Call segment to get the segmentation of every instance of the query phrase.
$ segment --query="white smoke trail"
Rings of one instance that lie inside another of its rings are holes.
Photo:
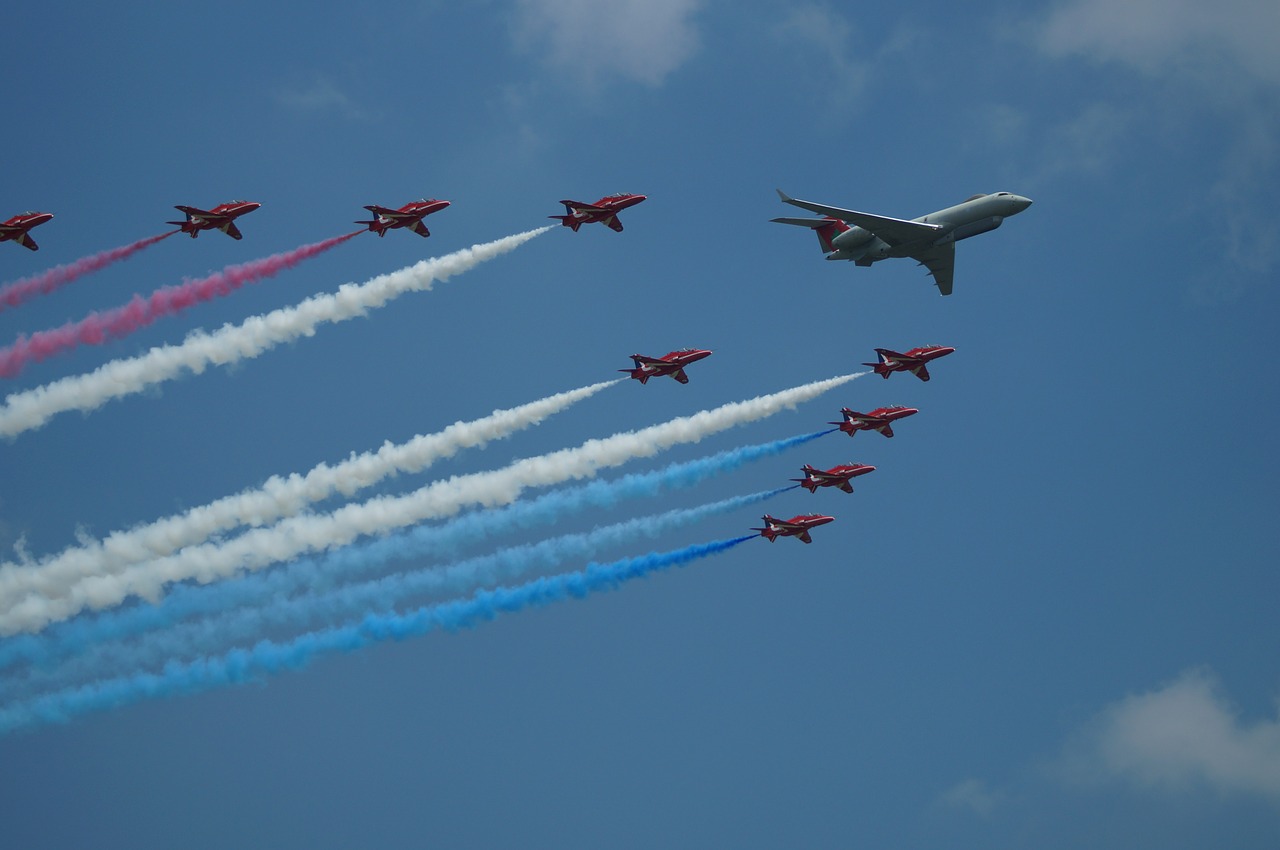
[[[269,528],[254,529],[229,542],[188,547],[168,557],[132,566],[115,575],[84,578],[61,597],[28,596],[0,616],[0,634],[40,630],[47,624],[65,619],[86,608],[100,609],[116,605],[133,595],[158,601],[166,584],[189,579],[208,584],[243,570],[254,570],[307,553],[346,545],[362,535],[376,534],[435,518],[451,516],[470,504],[492,507],[515,501],[525,489],[595,476],[598,470],[656,454],[678,444],[694,443],[733,426],[762,419],[799,404],[866,374],[862,372],[819,381],[741,402],[736,402],[650,427],[587,442],[578,447],[515,462],[504,469],[449,478],[399,497],[380,497],[344,507],[328,515],[299,515]]]
[[[543,227],[437,257],[360,284],[346,283],[333,293],[314,296],[294,306],[251,317],[238,325],[226,325],[214,332],[193,331],[181,344],[156,347],[138,357],[114,360],[89,373],[59,380],[24,392],[10,394],[0,408],[0,436],[11,437],[44,425],[53,415],[72,410],[90,411],[110,400],[142,391],[148,387],[177,377],[188,371],[197,375],[210,365],[226,365],[259,355],[283,343],[314,334],[318,326],[364,316],[369,310],[381,307],[406,292],[428,290],[436,283],[509,251],[550,229]]]
[[[624,379],[616,379],[561,393],[511,409],[493,411],[492,415],[473,421],[456,423],[435,434],[420,435],[402,444],[385,443],[380,449],[355,456],[332,466],[322,463],[306,473],[271,477],[258,488],[250,489],[129,530],[115,532],[100,541],[69,549],[35,564],[0,563],[0,611],[8,608],[30,593],[60,596],[83,577],[114,574],[129,565],[159,558],[208,539],[216,533],[244,525],[263,526],[300,512],[306,506],[339,493],[347,497],[394,474],[420,472],[439,459],[450,457],[463,448],[481,446],[532,425]]]

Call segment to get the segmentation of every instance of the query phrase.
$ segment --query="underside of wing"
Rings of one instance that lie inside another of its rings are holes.
[[[616,215],[614,215],[605,222],[608,227],[616,232],[622,232],[624,227]]]
[[[221,230],[232,238],[238,240],[242,239],[242,234],[238,229],[234,222],[229,221],[220,227]]]
[[[834,217],[853,225],[857,225],[874,234],[892,246],[913,242],[929,237],[941,230],[941,226],[883,216],[840,208],[791,198],[781,191],[777,190],[780,197],[785,203],[820,214]]]
[[[24,231],[13,237],[14,240],[27,249],[34,251],[38,250],[38,246],[34,240]]]
[[[409,229],[413,232],[425,238],[431,234],[428,229],[424,224],[420,218],[409,225]]]
[[[927,268],[929,273],[933,278],[942,295],[948,295],[952,293],[955,247],[954,242],[948,242],[942,245],[935,246],[923,253],[912,255],[914,259]]]
[[[802,543],[808,544],[812,542],[812,538],[807,530],[804,530],[795,535]]]
[[[683,368],[674,371],[673,376],[676,381],[682,384],[688,384],[689,379]]]

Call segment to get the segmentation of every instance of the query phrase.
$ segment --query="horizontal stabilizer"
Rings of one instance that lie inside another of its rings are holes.
[[[788,217],[780,217],[769,220],[772,222],[812,228],[816,229],[831,224],[832,220],[829,218],[810,218]]]

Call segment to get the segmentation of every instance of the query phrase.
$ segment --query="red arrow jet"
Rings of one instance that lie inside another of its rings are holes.
[[[853,489],[849,479],[875,471],[876,467],[865,464],[852,463],[845,465],[839,465],[825,471],[819,470],[809,465],[802,467],[805,477],[801,479],[790,479],[797,482],[812,493],[816,493],[817,487],[836,487],[847,493],[852,493]]]
[[[831,422],[827,424],[839,425],[839,429],[852,437],[859,431],[877,431],[887,437],[894,437],[891,422],[919,413],[918,409],[900,406],[880,407],[868,413],[859,413],[846,407],[841,410],[844,419],[840,422]]]
[[[861,364],[874,367],[875,373],[888,380],[891,373],[899,371],[909,371],[923,381],[931,380],[926,366],[928,362],[954,352],[955,348],[938,345],[929,345],[910,349],[904,354],[880,348],[875,349],[880,358],[879,362]]]
[[[562,225],[569,227],[576,233],[582,224],[602,222],[615,231],[620,232],[624,229],[617,216],[618,212],[646,200],[646,196],[637,194],[620,193],[614,195],[606,196],[591,204],[570,200],[561,200],[566,210],[566,216],[548,216],[561,221]]]
[[[428,229],[421,221],[426,216],[450,206],[450,201],[431,199],[422,199],[407,204],[396,210],[376,205],[370,205],[363,207],[375,215],[377,219],[370,221],[356,221],[355,223],[367,225],[369,230],[383,237],[388,229],[406,228],[425,238],[431,235]]]
[[[812,542],[808,529],[834,521],[834,517],[823,515],[799,515],[787,520],[781,520],[766,514],[762,519],[767,525],[763,528],[751,528],[773,543],[780,536],[790,536],[798,538],[801,542],[807,544]]]
[[[260,203],[238,200],[217,205],[211,211],[182,205],[174,207],[186,214],[186,221],[170,221],[165,223],[179,226],[182,232],[187,233],[193,238],[197,238],[200,231],[214,229],[220,230],[236,240],[240,240],[243,236],[234,223],[235,218],[260,208]]]
[[[636,368],[617,370],[629,374],[632,379],[638,380],[644,385],[649,378],[669,375],[682,384],[687,384],[689,379],[684,371],[685,366],[711,355],[713,351],[692,348],[669,352],[661,358],[654,358],[638,354],[630,355]]]
[[[47,212],[30,211],[14,216],[0,224],[0,242],[7,241],[14,241],[32,251],[38,251],[38,245],[28,234],[28,230],[47,222],[53,218],[53,214]]]

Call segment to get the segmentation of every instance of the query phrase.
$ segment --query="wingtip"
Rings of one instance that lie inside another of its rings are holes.
[[[775,190],[783,202],[791,202],[793,199],[785,193],[779,188],[775,188]]]

